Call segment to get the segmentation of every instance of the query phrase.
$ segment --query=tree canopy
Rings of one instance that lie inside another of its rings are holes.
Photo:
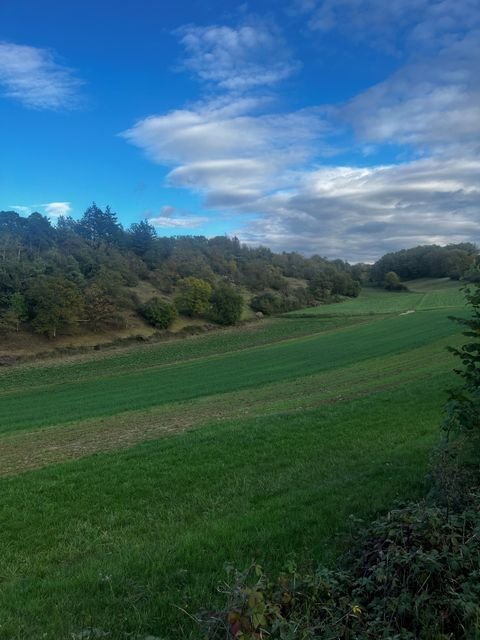
[[[265,247],[253,247],[241,244],[237,238],[192,236],[159,237],[149,220],[142,220],[125,229],[118,221],[117,214],[108,206],[103,209],[93,202],[79,219],[61,216],[55,224],[37,211],[25,217],[14,211],[0,211],[0,330],[5,333],[26,329],[53,337],[60,331],[85,330],[98,331],[121,324],[120,313],[135,313],[146,318],[134,288],[144,281],[162,298],[175,299],[179,312],[194,316],[207,317],[219,323],[234,323],[240,316],[244,293],[262,300],[273,299],[272,313],[318,303],[333,295],[348,296],[357,295],[367,267],[358,268],[340,260],[330,261],[318,255],[307,257],[295,252],[275,253]],[[62,296],[67,303],[62,307]]]
[[[403,280],[409,280],[418,278],[431,277],[435,278],[446,277],[457,279],[464,277],[475,264],[478,259],[478,250],[473,243],[461,243],[459,244],[451,244],[443,247],[436,245],[425,245],[386,254],[373,265],[371,271],[371,278],[374,282],[383,283],[388,272],[395,272]]]

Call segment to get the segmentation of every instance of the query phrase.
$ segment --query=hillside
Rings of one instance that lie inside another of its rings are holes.
[[[131,638],[201,638],[195,615],[207,606],[215,607],[225,561],[245,567],[253,560],[275,567],[291,552],[299,559],[329,560],[343,544],[335,535],[347,531],[349,516],[368,517],[389,507],[395,499],[412,499],[421,493],[430,448],[437,435],[445,389],[452,381],[452,358],[445,346],[460,344],[459,329],[447,316],[463,314],[463,300],[450,282],[423,281],[407,295],[366,289],[356,300],[291,314],[184,340],[14,367],[0,371],[0,446],[2,538],[0,544],[2,639]]]
[[[206,324],[229,325],[253,316],[254,312],[277,313],[316,304],[336,296],[357,296],[365,269],[360,266],[354,267],[340,260],[330,261],[318,256],[306,258],[297,253],[276,254],[264,247],[252,248],[242,245],[236,238],[191,236],[158,237],[154,228],[146,221],[133,224],[127,231],[118,223],[116,215],[107,207],[104,211],[93,204],[78,221],[61,217],[55,226],[38,212],[24,217],[13,211],[0,211],[0,339],[4,353],[26,354],[68,347],[91,346],[135,335],[148,336],[160,330],[178,331],[185,327]]]

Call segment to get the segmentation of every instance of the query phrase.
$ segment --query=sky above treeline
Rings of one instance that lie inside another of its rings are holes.
[[[27,215],[36,209],[54,220],[63,214],[78,218],[93,200],[101,207],[109,204],[125,227],[146,218],[161,235],[235,235],[243,242],[266,245],[277,251],[298,251],[354,261],[372,261],[389,251],[421,244],[480,241],[480,0],[256,0],[250,3],[219,0],[41,0],[1,0],[0,7],[0,207]]]

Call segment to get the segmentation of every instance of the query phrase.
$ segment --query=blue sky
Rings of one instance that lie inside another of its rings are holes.
[[[130,0],[114,1],[2,0],[0,10],[0,209],[15,209],[25,215],[36,209],[54,219],[63,214],[79,217],[93,199],[102,207],[109,203],[125,226],[147,217],[160,234],[236,234],[243,242],[346,259],[372,261],[387,251],[427,243],[479,241],[480,191],[480,2],[476,0],[288,0],[246,2]]]

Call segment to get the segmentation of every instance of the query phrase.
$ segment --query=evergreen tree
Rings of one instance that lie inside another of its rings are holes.
[[[95,246],[97,246],[103,242],[110,243],[119,241],[122,234],[122,228],[117,220],[117,216],[111,210],[109,206],[103,211],[93,202],[91,206],[87,209],[78,224],[78,230],[81,235]]]

